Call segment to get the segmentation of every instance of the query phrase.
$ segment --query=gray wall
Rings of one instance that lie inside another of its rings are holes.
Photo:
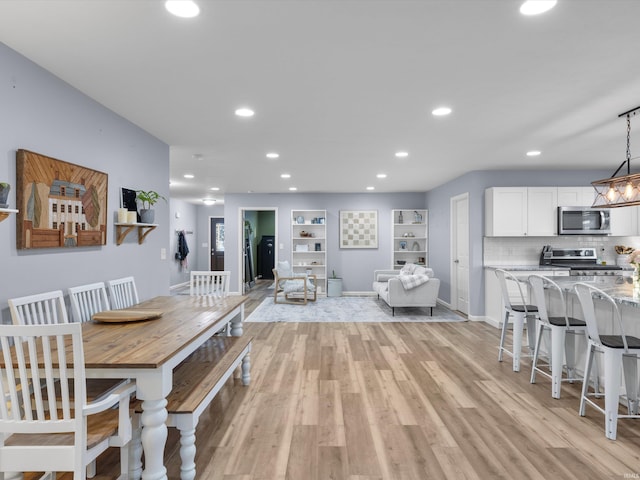
[[[197,206],[182,200],[170,199],[170,226],[169,237],[170,249],[168,253],[170,276],[170,286],[179,285],[189,281],[191,270],[198,270],[198,254],[201,250],[197,248]],[[189,250],[188,256],[184,265],[174,257],[177,252],[178,231],[185,231],[185,236]]]
[[[591,181],[610,176],[612,172],[599,170],[563,171],[548,171],[526,170],[514,171],[496,170],[471,172],[426,193],[426,207],[429,211],[429,231],[430,265],[441,279],[439,298],[448,303],[450,302],[451,285],[450,270],[451,265],[450,250],[450,198],[468,192],[469,196],[470,272],[470,312],[471,316],[484,316],[484,281],[483,258],[484,216],[484,192],[487,187],[514,186],[589,186]]]
[[[121,246],[116,246],[114,221],[119,203],[119,187],[157,191],[169,198],[169,149],[167,145],[102,106],[4,45],[0,43],[0,180],[7,181],[12,185],[9,201],[11,208],[16,206],[15,189],[16,179],[15,158],[16,150],[21,148],[108,173],[108,214],[107,245],[100,247],[56,249],[16,250],[16,214],[0,223],[0,313],[2,322],[11,323],[6,299],[80,285],[130,275],[135,277],[140,296],[144,299],[169,292],[169,262],[161,259],[162,248],[169,257],[169,205],[161,200],[156,206],[156,221],[159,227],[148,235],[143,245],[138,245],[136,233],[132,232]]]
[[[291,260],[291,209],[320,209],[327,210],[327,250],[328,276],[334,269],[337,276],[343,277],[343,289],[347,292],[371,291],[373,269],[389,268],[391,261],[391,209],[403,209],[424,208],[424,193],[409,193],[389,194],[377,193],[345,194],[229,194],[225,195],[225,227],[226,231],[225,248],[225,269],[231,270],[231,290],[239,290],[239,279],[238,260],[240,256],[238,249],[238,228],[240,208],[257,209],[261,207],[278,208],[277,219],[276,243],[284,247],[276,250],[277,260]],[[338,219],[340,210],[378,210],[379,234],[379,245],[377,249],[338,249]]]

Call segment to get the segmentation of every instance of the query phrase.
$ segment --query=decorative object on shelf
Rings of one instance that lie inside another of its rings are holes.
[[[298,244],[300,245],[296,245],[295,250],[297,252],[308,252],[309,250],[308,245],[304,244]]]
[[[318,242],[314,244],[315,251],[320,252],[322,250],[321,245],[322,244]]]
[[[411,238],[415,237],[414,233],[412,232],[405,232],[402,236],[406,238]]]
[[[618,115],[619,118],[625,115],[627,123],[626,158],[610,178],[594,181],[592,185],[596,191],[596,197],[593,203],[593,207],[608,207],[606,208],[640,205],[640,173],[631,174],[630,164],[631,160],[630,141],[631,122],[630,121],[631,116],[635,116],[640,108],[640,106]],[[615,177],[626,164],[627,175]]]
[[[16,154],[16,200],[19,210],[17,218],[17,249],[48,248],[56,248],[106,245],[108,174],[26,150],[19,149]]]
[[[425,264],[425,257],[418,257],[418,264]]]
[[[416,241],[414,241],[412,245],[412,251],[420,251],[420,246],[418,242]]]
[[[414,211],[414,224],[418,224],[422,223],[423,219],[423,216],[418,211]]]
[[[405,241],[400,241],[399,244],[400,250],[406,250],[407,248],[407,242]]]
[[[299,216],[296,218],[296,222],[299,224],[304,224],[305,222],[305,218],[303,216]]]
[[[136,190],[136,199],[142,203],[142,208],[140,209],[140,213],[141,223],[149,224],[153,224],[155,219],[155,210],[151,208],[161,199],[165,200],[167,199],[155,191]]]
[[[0,182],[0,208],[8,208],[8,197],[10,190],[10,184],[9,184],[5,182]]]
[[[339,214],[340,221],[339,230],[339,237],[340,241],[339,248],[378,248],[378,239],[377,210],[359,211],[353,211],[341,210]]]
[[[127,223],[128,217],[128,210],[125,208],[118,208],[117,215],[117,223]]]
[[[307,238],[311,238],[315,235],[313,233],[304,231],[301,231],[300,233],[300,237]]]
[[[401,224],[403,223],[403,214],[401,210],[399,213],[398,219],[398,223]]]
[[[138,223],[137,222],[137,212],[135,211],[127,211],[126,214],[126,218],[125,223],[132,224]]]
[[[395,262],[399,265],[404,265],[406,264],[406,260],[398,260]]]

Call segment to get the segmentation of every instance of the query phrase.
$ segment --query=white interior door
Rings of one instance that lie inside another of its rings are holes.
[[[469,197],[467,193],[451,198],[451,250],[452,254],[451,279],[451,294],[452,308],[465,314],[469,314]]]

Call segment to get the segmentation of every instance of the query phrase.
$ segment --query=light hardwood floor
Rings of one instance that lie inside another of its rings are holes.
[[[620,420],[617,442],[605,439],[602,415],[587,407],[587,417],[580,417],[577,412],[580,384],[563,384],[562,399],[552,400],[549,380],[540,376],[536,385],[529,384],[528,358],[519,374],[511,371],[511,361],[497,362],[498,330],[478,321],[453,323],[404,323],[246,324],[245,334],[254,336],[251,386],[229,383],[201,418],[197,431],[197,470],[199,479],[240,480],[301,480],[550,479],[611,479],[640,478],[640,421]],[[178,434],[170,428],[165,458],[169,479],[179,478]],[[115,478],[117,473],[117,451],[98,463],[98,478]],[[255,290],[248,309],[257,307],[265,291]],[[68,473],[57,478],[69,479]]]

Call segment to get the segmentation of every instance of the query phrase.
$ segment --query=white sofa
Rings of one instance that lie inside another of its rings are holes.
[[[434,273],[432,269],[426,267],[426,274],[430,279],[426,282],[412,289],[406,290],[398,277],[400,270],[374,270],[374,276],[373,289],[379,297],[384,300],[392,309],[392,315],[395,315],[395,307],[429,307],[432,315],[432,308],[436,306],[439,290],[440,280],[434,277]]]

